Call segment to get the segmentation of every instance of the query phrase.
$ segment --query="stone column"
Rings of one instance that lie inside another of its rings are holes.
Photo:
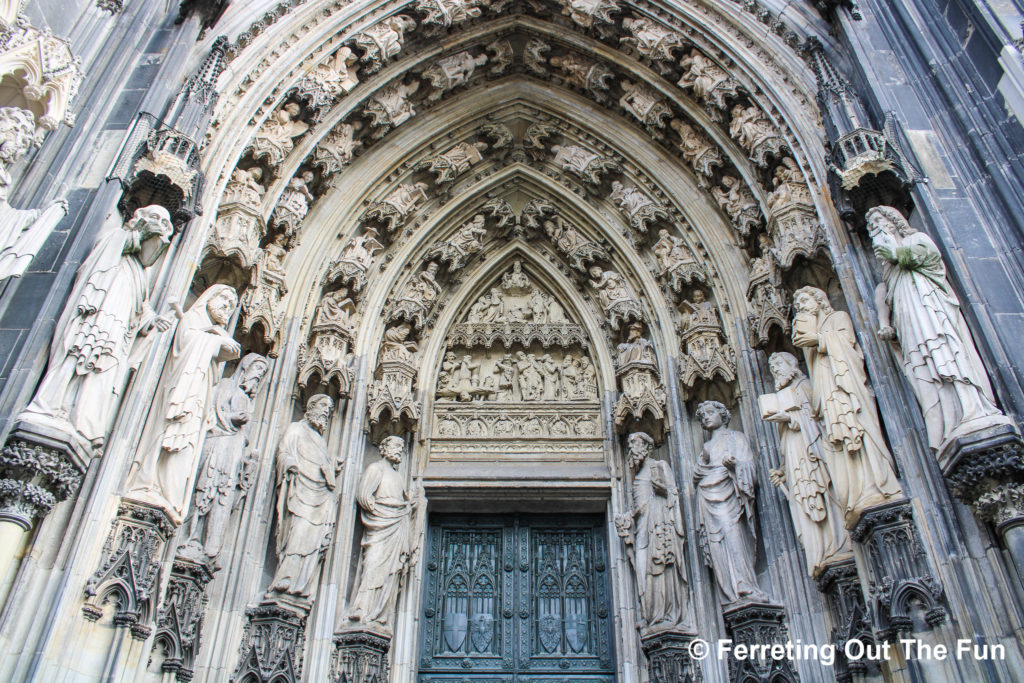
[[[30,531],[35,520],[44,518],[55,505],[77,492],[88,463],[88,451],[82,446],[70,442],[61,431],[21,422],[12,431],[0,452],[0,577],[6,576],[12,562],[21,549],[26,532]]]

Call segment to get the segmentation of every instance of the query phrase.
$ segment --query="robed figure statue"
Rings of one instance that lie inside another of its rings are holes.
[[[896,208],[880,206],[867,211],[867,222],[875,254],[881,263],[883,280],[875,292],[880,321],[879,337],[889,341],[898,341],[901,364],[923,413],[930,447],[940,451],[950,439],[1009,421],[996,406],[988,375],[975,346],[957,297],[948,280],[940,252],[929,236],[914,229]]]
[[[212,422],[203,445],[202,455],[193,498],[188,540],[185,549],[191,556],[215,564],[221,551],[231,513],[250,482],[248,474],[250,458],[247,452],[249,425],[254,406],[254,399],[268,371],[268,360],[259,354],[251,353],[242,358],[232,377],[223,379],[217,384],[213,409]]]
[[[793,355],[786,352],[776,352],[769,357],[769,366],[775,380],[776,393],[761,395],[758,400],[762,418],[777,424],[778,428],[782,467],[770,471],[771,482],[782,489],[788,500],[793,523],[806,556],[808,575],[816,578],[827,565],[853,559],[851,541],[843,523],[843,515],[835,500],[835,493],[827,467],[826,449],[832,448],[824,439],[812,411],[810,384]]]
[[[102,235],[79,269],[72,292],[57,324],[50,347],[47,371],[30,404],[22,415],[30,421],[33,414],[57,420],[98,450],[102,448],[117,410],[129,368],[129,359],[135,339],[154,328],[162,332],[171,328],[171,320],[157,315],[149,305],[151,287],[147,268],[155,263],[167,248],[173,231],[170,215],[165,208],[155,205],[138,209],[124,225]]]
[[[754,456],[747,438],[743,433],[726,427],[731,415],[722,403],[706,400],[697,407],[696,416],[711,435],[703,446],[694,473],[701,532],[701,544],[706,562],[712,569],[727,605],[748,601],[768,602],[768,597],[758,586],[755,573],[756,539],[755,512],[755,481]]]
[[[653,438],[639,431],[628,436],[629,460],[630,468],[633,473],[631,518],[616,519],[618,531],[631,547],[631,558],[637,578],[643,628],[645,632],[685,628],[688,608],[688,586],[683,565],[685,532],[678,493],[673,474],[667,462],[651,459],[654,444]]]
[[[343,462],[329,457],[325,433],[334,403],[329,396],[318,394],[308,399],[304,418],[289,425],[278,446],[276,460],[278,491],[276,510],[277,531],[276,546],[278,565],[269,591],[308,598],[318,584],[320,560],[330,543],[337,513],[337,481]]]
[[[137,451],[136,461],[126,494],[130,499],[151,504],[164,510],[173,524],[180,525],[185,513],[197,471],[202,439],[209,426],[207,410],[211,404],[215,386],[220,376],[222,363],[240,357],[240,346],[226,330],[239,301],[233,287],[218,283],[205,290],[181,318],[176,329],[172,346]]]
[[[363,475],[358,490],[358,503],[361,509],[361,519],[364,530],[361,545],[362,553],[356,585],[357,589],[351,602],[349,620],[368,628],[391,636],[393,619],[400,587],[405,574],[411,568],[420,544],[420,528],[425,507],[421,489],[410,495],[398,471],[406,445],[400,436],[388,436],[379,443],[379,450],[383,459],[369,465]]]

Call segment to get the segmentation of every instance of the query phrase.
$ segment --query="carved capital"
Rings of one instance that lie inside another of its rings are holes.
[[[994,525],[998,528],[1024,520],[1024,443],[1013,425],[1007,424],[954,439],[939,453],[938,458],[953,495],[970,506],[979,518]]]
[[[836,680],[846,683],[850,683],[855,675],[863,675],[877,672],[877,664],[862,660],[850,661],[845,656],[845,644],[852,639],[867,644],[873,644],[875,640],[868,616],[868,612],[855,563],[852,559],[827,565],[817,578],[818,588],[825,596],[829,612],[831,627],[831,639],[836,648],[837,655],[835,664]]]
[[[696,637],[695,634],[678,631],[661,631],[641,637],[641,641],[643,649],[648,661],[648,669],[651,683],[695,683],[703,679],[699,663],[691,654],[690,645]]]
[[[112,602],[116,604],[113,620],[115,626],[129,628],[133,639],[146,640],[152,631],[150,624],[155,603],[154,592],[158,585],[160,562],[165,543],[175,527],[162,509],[125,499],[121,503],[109,534],[101,552],[101,566],[88,581],[84,591],[87,599],[81,611],[88,620],[96,620],[102,617],[105,604]]]
[[[784,609],[780,606],[762,603],[746,603],[723,613],[726,626],[735,643],[764,646],[770,644],[779,644],[784,646],[790,640]],[[730,660],[730,678],[734,681],[756,680],[795,683],[799,680],[790,660],[783,658],[747,658]]]
[[[198,652],[205,608],[207,603],[206,587],[213,578],[212,568],[204,562],[197,562],[178,556],[174,561],[163,601],[157,617],[154,646],[162,648],[164,655],[161,669],[165,672],[173,673],[178,683],[186,683],[193,679],[195,657]]]
[[[943,597],[943,587],[932,570],[913,517],[911,504],[904,500],[866,508],[850,535],[853,540],[864,544],[867,551],[867,562],[870,575],[867,602],[879,638],[890,641],[912,631],[931,628],[945,621],[948,616]],[[925,623],[915,623],[914,614],[923,612]]]
[[[269,600],[246,610],[247,619],[240,648],[241,660],[230,680],[237,681],[258,681],[262,683],[297,683],[301,680],[306,621],[309,607]]]
[[[10,436],[0,452],[0,519],[13,522],[29,530],[34,519],[44,517],[58,503],[68,498],[78,490],[87,464],[81,453],[72,446],[58,438],[43,435],[21,423]]]
[[[391,642],[391,637],[370,631],[348,630],[334,636],[334,649],[331,660],[330,679],[331,683],[382,683],[389,679],[390,669],[388,658]]]

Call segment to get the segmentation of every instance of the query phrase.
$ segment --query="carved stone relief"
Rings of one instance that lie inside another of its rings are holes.
[[[427,79],[434,89],[426,99],[430,102],[439,101],[446,93],[469,82],[478,68],[487,64],[488,58],[485,54],[474,55],[469,51],[463,51],[440,59],[434,65],[423,72],[423,77]],[[438,0],[430,0],[434,3]]]
[[[663,128],[665,119],[671,117],[672,111],[665,100],[657,95],[653,90],[643,85],[625,80],[619,83],[624,92],[618,103],[622,107],[648,129]]]
[[[334,382],[341,397],[348,396],[351,388],[352,378],[350,345],[353,339],[355,322],[354,316],[355,304],[348,296],[348,288],[343,288],[324,294],[318,307],[308,344],[300,352],[297,384],[304,389],[313,377],[317,377],[320,384],[326,386]]]
[[[327,270],[325,281],[345,285],[351,288],[354,294],[360,292],[367,282],[369,270],[374,263],[375,255],[383,249],[383,245],[378,241],[376,232],[372,230],[366,230],[363,234],[357,235],[350,240],[343,249],[338,259],[332,261]]]
[[[411,432],[416,429],[420,416],[420,405],[414,396],[414,384],[417,372],[417,362],[418,344],[410,339],[411,327],[407,322],[391,327],[385,331],[381,349],[376,378],[369,387],[368,398],[368,418],[371,425],[377,425],[385,415],[390,422],[408,425]]]
[[[683,48],[686,42],[682,35],[661,24],[645,18],[636,18],[628,17],[622,20],[622,26],[630,35],[621,37],[620,43],[631,46],[640,56],[653,62],[660,71],[665,72],[669,70],[669,65],[675,61],[674,51]]]
[[[614,161],[577,145],[553,145],[550,150],[556,154],[552,162],[564,171],[570,172],[582,179],[586,184],[596,188],[600,186],[602,175],[620,170],[618,164]]]
[[[543,224],[544,231],[554,243],[556,247],[568,260],[571,267],[579,271],[584,272],[588,263],[608,259],[608,252],[602,245],[585,237],[577,228],[560,216],[556,215],[550,220],[545,220]]]
[[[756,106],[752,105],[745,107],[738,103],[732,108],[729,129],[729,133],[738,144],[748,151],[750,159],[757,165],[761,167],[767,167],[771,157],[780,158],[784,150],[788,150],[788,145],[764,112]]]
[[[417,0],[416,9],[426,15],[423,21],[424,24],[435,24],[443,27],[447,27],[480,17],[482,13],[482,7],[490,7],[490,0]]]
[[[727,174],[722,176],[721,181],[724,188],[712,187],[711,191],[719,205],[730,219],[737,230],[742,236],[747,237],[761,225],[761,212],[757,202],[750,190],[743,181],[733,176]]]
[[[371,206],[363,217],[364,221],[379,221],[384,224],[386,233],[392,234],[405,225],[409,217],[413,213],[420,203],[427,199],[426,191],[428,187],[427,183],[418,182],[413,184],[401,184],[384,199]]]
[[[351,123],[339,123],[323,138],[319,141],[313,152],[311,162],[313,166],[319,167],[324,175],[328,176],[340,171],[351,162],[354,155],[363,145],[362,141],[355,139],[356,134],[362,129],[363,125],[361,121],[355,121]]]
[[[583,57],[573,52],[569,52],[563,55],[552,56],[549,60],[550,65],[559,69],[567,85],[574,87],[587,93],[600,103],[605,103],[608,99],[607,93],[610,89],[610,82],[614,77],[614,73],[604,64]]]
[[[703,265],[697,260],[683,243],[682,239],[671,234],[667,230],[663,229],[658,232],[659,240],[653,244],[652,250],[659,267],[659,273],[673,292],[681,295],[685,287],[695,282],[707,284],[708,279],[707,272]]]
[[[762,235],[762,256],[752,259],[747,290],[747,298],[751,308],[748,318],[748,325],[754,346],[763,346],[768,343],[772,329],[777,328],[784,334],[788,334],[790,327],[790,306],[788,293],[783,289],[776,261],[770,243],[766,236]]]
[[[660,381],[660,374],[653,346],[643,335],[643,324],[638,322],[631,325],[626,341],[617,346],[616,373],[622,393],[613,411],[617,430],[621,432],[640,426],[647,428],[659,440],[664,430],[666,392]]]
[[[797,164],[791,157],[785,157],[776,169],[774,179],[774,190],[767,198],[767,229],[775,244],[774,252],[781,266],[785,269],[789,268],[798,255],[809,258],[825,246],[824,237],[808,186],[804,182]]]
[[[727,106],[727,99],[735,98],[739,93],[742,86],[720,66],[695,48],[680,60],[680,66],[685,70],[677,85],[685,90],[692,90],[695,97],[704,104],[707,111],[713,120],[721,121]]]
[[[396,15],[387,18],[380,22],[368,28],[354,38],[354,45],[363,51],[360,59],[365,65],[366,73],[373,73],[379,70],[402,51],[406,32],[416,29],[416,22],[407,15]]]
[[[270,356],[276,356],[276,347],[279,341],[280,328],[284,318],[284,312],[281,308],[281,300],[287,292],[284,267],[281,262],[284,249],[279,243],[268,246],[257,260],[249,285],[241,299],[242,318],[241,329],[248,334],[258,327],[262,329],[261,336],[264,343],[270,346]]]
[[[488,144],[483,142],[470,142],[460,142],[445,152],[422,162],[418,165],[417,169],[425,169],[435,174],[436,178],[435,182],[442,187],[448,186],[477,163],[481,162],[483,158],[482,153],[488,149]]]
[[[636,187],[627,187],[618,181],[613,181],[610,199],[615,202],[628,221],[632,228],[642,233],[646,233],[651,223],[663,220],[667,221],[669,217],[667,211]]]
[[[388,323],[406,320],[418,330],[422,328],[433,307],[436,300],[441,291],[441,286],[437,281],[437,275],[440,264],[436,261],[429,261],[420,272],[410,278],[399,291],[386,317]]]
[[[247,149],[252,155],[255,160],[265,159],[272,166],[276,166],[284,160],[294,147],[294,140],[301,136],[309,130],[309,125],[299,120],[301,108],[297,103],[288,102],[270,116],[261,126],[252,139]]]
[[[281,231],[288,237],[290,246],[297,246],[299,242],[301,225],[307,215],[314,198],[308,187],[314,179],[314,174],[310,171],[305,171],[301,175],[297,175],[290,179],[287,187],[282,194],[271,218],[271,225],[277,230]]]
[[[596,25],[611,24],[615,21],[612,15],[621,11],[617,0],[556,0],[562,8],[561,13],[583,28],[590,28]]]
[[[297,97],[306,101],[311,108],[318,110],[330,106],[340,95],[351,92],[359,82],[355,66],[358,59],[349,47],[343,46],[327,59],[316,66],[298,83],[296,93]]]
[[[412,95],[420,87],[420,81],[414,80],[408,83],[400,81],[392,85],[387,86],[371,97],[364,107],[364,114],[371,118],[371,125],[374,129],[372,136],[376,138],[381,138],[391,130],[415,115],[416,111],[410,99]]]
[[[680,378],[683,385],[690,389],[694,388],[698,381],[711,382],[719,379],[729,383],[736,379],[736,364],[735,353],[730,345],[725,342],[725,336],[715,304],[707,299],[703,291],[698,289],[694,291],[692,301],[683,300],[682,305],[688,312],[683,315],[681,333],[683,353],[680,358]]]
[[[236,259],[244,271],[253,268],[260,253],[259,246],[265,235],[267,227],[263,218],[261,206],[265,189],[260,183],[264,172],[259,166],[248,169],[236,169],[228,182],[219,206],[217,216],[204,252],[227,259]]]
[[[678,133],[680,138],[677,144],[685,161],[693,168],[701,187],[709,187],[716,169],[723,166],[724,160],[720,149],[703,132],[699,132],[682,119],[673,119],[670,123],[670,127]]]
[[[436,244],[427,252],[426,258],[436,260],[446,264],[449,272],[461,269],[466,264],[467,260],[483,249],[483,240],[487,237],[486,217],[482,214],[477,214],[454,233],[451,237]]]
[[[622,276],[614,271],[604,270],[599,266],[594,265],[589,269],[590,279],[589,284],[597,292],[600,306],[612,330],[619,330],[622,325],[632,321],[643,321],[643,314],[639,302],[634,292]]]

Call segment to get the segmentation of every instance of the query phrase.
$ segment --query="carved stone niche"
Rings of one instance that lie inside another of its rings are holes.
[[[244,628],[240,650],[242,657],[231,678],[232,681],[240,681],[266,683],[299,683],[302,679],[302,668],[308,607],[293,606],[288,603],[267,600],[246,610],[247,621]]]
[[[248,169],[236,169],[227,184],[218,209],[217,216],[204,249],[202,261],[210,257],[236,262],[241,270],[247,271],[253,267],[260,255],[259,247],[266,234],[267,226],[262,214],[261,205],[265,189],[260,183],[264,172],[260,167],[255,167]]]
[[[773,255],[768,251],[763,255],[752,260],[747,291],[747,298],[752,310],[748,315],[748,324],[753,347],[762,347],[768,344],[772,328],[778,328],[782,335],[788,335],[790,327],[790,303],[788,294],[782,287],[780,274]]]
[[[783,269],[788,269],[798,255],[809,259],[820,249],[825,247],[824,235],[808,187],[802,178],[799,168],[791,157],[786,157],[776,170],[774,179],[775,189],[768,197],[767,230],[775,244],[774,253]]]
[[[662,631],[643,637],[641,641],[644,652],[647,658],[650,683],[697,683],[703,679],[699,662],[691,654],[691,645],[697,635],[671,631]]]
[[[426,192],[428,185],[422,182],[411,184],[401,184],[382,200],[372,205],[362,217],[363,222],[375,221],[382,224],[387,235],[391,235],[403,227],[417,207],[428,198]]]
[[[415,431],[418,426],[421,410],[420,403],[415,400],[414,388],[417,372],[417,343],[408,339],[411,329],[408,324],[404,323],[392,327],[385,331],[376,376],[369,388],[367,409],[369,425],[374,428],[383,421],[388,422],[404,431]]]
[[[120,627],[128,627],[132,637],[143,642],[150,636],[152,629],[150,625],[155,606],[154,599],[159,580],[160,563],[166,541],[173,532],[174,526],[162,509],[128,500],[121,500],[116,517],[102,550],[100,567],[88,581],[85,588],[86,601],[82,608],[83,616],[93,622],[104,616],[106,604],[114,604],[113,625]]]
[[[33,113],[39,138],[47,131],[54,130],[62,122],[69,126],[75,125],[72,104],[83,77],[80,61],[72,52],[69,42],[52,34],[48,28],[39,29],[15,18],[17,9],[7,12],[7,29],[0,33],[0,78],[11,85],[0,97],[0,107],[16,107],[29,110]]]
[[[392,638],[371,631],[347,630],[334,636],[334,651],[331,658],[330,679],[331,683],[383,683],[389,679],[390,671],[388,656]]]
[[[187,683],[193,679],[195,658],[199,649],[201,632],[207,600],[206,588],[213,577],[210,567],[203,563],[198,563],[178,557],[174,560],[168,583],[156,622],[156,632],[154,638],[154,650],[162,653],[161,670],[165,673],[173,673],[178,683]]]
[[[851,538],[866,547],[869,579],[867,602],[878,638],[888,642],[917,631],[928,630],[944,622],[947,618],[943,587],[931,568],[913,517],[911,503],[905,500],[867,508],[850,534]]]
[[[124,192],[117,207],[125,215],[130,215],[138,208],[155,204],[163,206],[170,211],[175,224],[179,226],[203,212],[199,202],[204,179],[199,167],[199,146],[196,141],[164,123],[151,114],[142,112],[135,121],[120,155],[108,179],[118,179]]]
[[[314,377],[320,385],[328,386],[335,385],[338,397],[349,397],[354,376],[350,366],[352,355],[349,350],[354,334],[354,303],[347,295],[347,289],[343,288],[324,295],[318,308],[308,343],[300,349],[297,385],[305,390]]]
[[[281,307],[281,301],[287,290],[284,271],[278,256],[271,251],[264,250],[257,261],[248,287],[242,296],[240,302],[242,312],[241,329],[246,335],[256,333],[261,342],[267,347],[267,354],[277,358],[277,347],[280,342],[280,333],[285,314]]]
[[[723,612],[726,627],[735,643],[763,647],[777,644],[784,647],[791,639],[786,622],[784,608],[775,605],[755,603],[747,603]],[[784,658],[761,657],[733,658],[729,661],[730,681],[771,681],[775,683],[797,683],[799,679],[791,660]]]
[[[716,305],[707,299],[701,289],[694,292],[693,301],[683,301],[682,305],[688,312],[684,315],[681,333],[682,354],[680,358],[680,381],[691,393],[699,382],[713,383],[719,381],[730,383],[736,379],[736,361],[735,354],[731,346],[725,342],[725,336]]]
[[[630,328],[627,340],[617,346],[616,375],[622,393],[615,406],[613,412],[617,433],[644,431],[659,442],[666,430],[666,393],[661,381],[654,349],[650,341],[643,337],[643,323],[634,323]]]
[[[855,563],[853,559],[828,565],[817,578],[818,589],[826,596],[831,627],[831,639],[836,648],[835,675],[838,683],[852,683],[855,676],[872,675],[878,672],[878,663],[862,660],[850,661],[845,656],[845,646],[848,641],[857,640],[872,647],[875,640]]]
[[[14,523],[26,530],[30,530],[34,520],[44,518],[57,503],[61,502],[77,492],[91,455],[91,449],[86,446],[69,442],[67,433],[56,425],[31,424],[23,420],[19,422],[9,436],[0,453],[0,520]]]

